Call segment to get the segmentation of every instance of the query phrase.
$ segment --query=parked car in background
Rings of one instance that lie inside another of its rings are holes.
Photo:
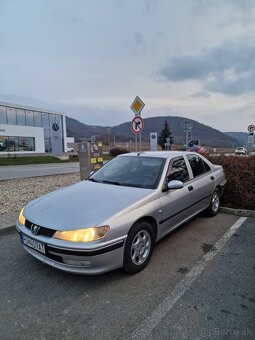
[[[244,147],[237,147],[235,151],[235,154],[238,155],[247,155],[248,154],[248,150]]]
[[[68,147],[66,148],[67,152],[74,152],[75,151],[74,148],[70,147]]]
[[[144,152],[119,155],[91,175],[88,179],[45,195],[30,202],[21,211],[16,226],[20,236],[21,242],[27,252],[44,263],[68,272],[87,274],[98,274],[122,267],[129,273],[136,273],[145,268],[149,261],[153,251],[154,244],[175,229],[202,211],[206,211],[209,216],[215,216],[218,212],[221,198],[226,182],[222,166],[213,164],[201,155],[193,152],[163,151],[161,152]]]
[[[197,150],[195,151],[202,155],[206,157],[209,157],[209,150],[202,146],[198,146]]]

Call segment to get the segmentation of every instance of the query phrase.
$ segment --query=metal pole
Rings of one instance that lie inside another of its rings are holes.
[[[135,136],[135,141],[136,149],[136,153],[138,151],[137,144],[137,133]]]
[[[139,135],[139,151],[141,152],[142,151],[141,146],[141,132]]]
[[[188,129],[186,129],[186,152],[188,149]]]

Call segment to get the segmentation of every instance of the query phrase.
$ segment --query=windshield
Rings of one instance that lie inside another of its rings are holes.
[[[162,158],[137,156],[122,156],[116,158],[105,165],[87,179],[92,181],[111,184],[125,186],[129,186],[142,188],[155,189],[158,185],[162,172],[166,160]]]

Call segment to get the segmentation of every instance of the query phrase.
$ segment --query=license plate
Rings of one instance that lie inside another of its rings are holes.
[[[21,235],[21,242],[25,245],[42,253],[45,254],[45,245],[42,243],[29,238],[23,235]]]

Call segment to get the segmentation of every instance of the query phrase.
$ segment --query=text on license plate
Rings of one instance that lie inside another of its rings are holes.
[[[42,243],[29,238],[23,235],[21,235],[21,240],[23,244],[40,252],[44,254],[45,254],[45,245]]]

